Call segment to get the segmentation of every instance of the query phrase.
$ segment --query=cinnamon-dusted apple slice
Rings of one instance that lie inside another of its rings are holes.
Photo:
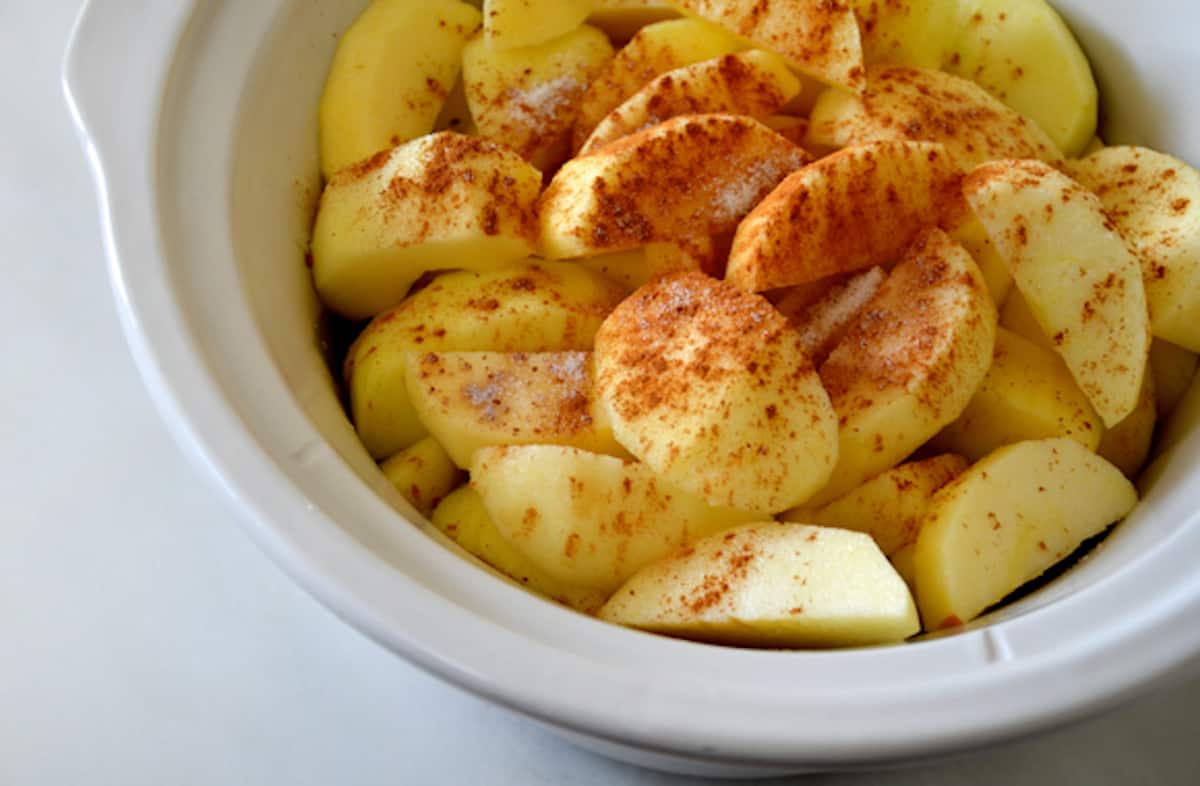
[[[942,145],[919,142],[881,142],[851,147],[817,161],[790,175],[745,218],[736,231],[725,278],[748,291],[762,291],[806,283],[830,276],[895,262],[925,226],[957,222],[965,210],[959,191],[961,174]]]
[[[795,329],[765,299],[696,272],[663,277],[638,290],[607,317],[596,337],[596,392],[618,442],[671,484],[704,498],[708,503],[771,514],[799,504],[824,485],[836,461],[837,417]]]
[[[899,66],[879,66],[868,69],[867,89],[859,96],[834,89],[823,91],[811,114],[808,141],[811,145],[832,148],[879,141],[909,140],[941,143],[960,165],[968,169],[986,161],[1004,158],[1036,158],[1050,162],[1060,162],[1061,155],[1047,135],[1031,121],[1007,106],[971,81],[936,70]]]
[[[583,23],[592,10],[593,0],[483,0],[483,32],[486,43],[492,50],[503,50],[536,46],[575,30]]]
[[[703,641],[759,647],[819,647],[860,646],[902,641],[920,630],[916,608],[908,588],[868,535],[841,529],[769,522],[743,526],[706,538],[664,560],[645,567],[620,588],[597,613],[600,619],[634,628]]]
[[[1109,428],[1133,412],[1141,394],[1150,341],[1150,323],[1140,263],[1095,194],[1049,165],[1034,160],[1008,160],[983,164],[965,179],[962,191],[1013,274],[1015,284],[1079,386]]]
[[[599,123],[612,111],[657,77],[677,68],[746,49],[747,45],[717,25],[698,19],[673,19],[645,26],[623,47],[592,82],[581,100],[572,137],[572,150],[578,151]]]
[[[991,364],[998,316],[979,269],[968,253],[940,230],[930,229],[920,236],[819,371],[839,418],[838,464],[828,485],[806,505],[812,507],[823,505],[898,464],[961,413],[975,393]]]
[[[1119,146],[1105,148],[1069,165],[1068,172],[1079,182],[1095,192],[1125,238],[1140,258],[1154,336],[1200,353],[1200,172],[1177,159],[1145,148]]]
[[[785,57],[791,66],[826,83],[854,91],[860,91],[865,85],[862,49],[858,23],[851,6],[842,2],[798,2],[794,0],[671,0],[681,10],[718,24],[759,47],[769,49]]]
[[[576,258],[636,248],[655,242],[670,242],[692,251],[693,240],[732,232],[744,215],[786,176],[809,160],[808,154],[752,118],[718,114],[682,116],[622,139],[588,156],[575,158],[562,167],[542,196],[540,206],[540,244],[543,255],[553,259]]]
[[[717,254],[713,242],[706,238],[696,237],[688,243],[689,251],[673,243],[651,243],[641,248],[604,254],[579,260],[578,264],[626,286],[632,291],[663,275],[682,272],[713,272]]]
[[[569,153],[570,133],[587,87],[613,57],[613,49],[604,34],[596,28],[583,26],[539,45],[504,50],[492,48],[484,36],[476,35],[463,50],[463,86],[478,135],[509,146],[541,171],[549,170],[561,163]]]
[[[850,5],[859,16],[864,60],[869,64],[885,63],[928,68],[939,68],[945,63],[959,35],[959,9],[957,3],[944,0],[850,0]]]
[[[655,79],[615,109],[598,125],[579,152],[585,155],[615,140],[679,115],[717,113],[744,115],[764,120],[801,92],[800,82],[777,55],[761,50],[752,50],[728,55],[675,69]]]

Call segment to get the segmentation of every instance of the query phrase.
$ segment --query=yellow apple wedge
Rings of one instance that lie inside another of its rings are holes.
[[[426,435],[405,387],[406,356],[411,353],[458,351],[529,352],[591,349],[595,333],[605,317],[626,294],[625,288],[577,265],[546,263],[513,265],[502,270],[484,273],[458,271],[443,274],[398,306],[379,315],[363,331],[347,353],[344,370],[352,417],[363,444],[375,458],[386,458]]]
[[[1064,21],[1046,0],[960,0],[959,7],[963,23],[947,64],[951,71],[976,82],[1017,111],[1029,117],[1055,141],[1056,147],[1069,157],[1079,154],[1093,137],[1097,125],[1098,93],[1088,60]]]
[[[823,91],[810,116],[808,144],[832,149],[878,141],[923,141],[941,143],[958,164],[967,169],[990,160],[1010,158],[1036,158],[1054,163],[1061,161],[1061,155],[1048,136],[1031,121],[1007,106],[971,81],[936,70],[901,66],[879,66],[868,69],[867,89],[858,95],[835,89]]]
[[[669,485],[643,465],[565,446],[486,447],[476,452],[471,471],[471,483],[501,534],[544,573],[567,585],[611,593],[638,570],[701,537],[759,518],[754,514],[708,505],[700,498]]]
[[[480,10],[454,0],[436,0],[419,3],[408,0],[378,0],[370,4],[340,40],[323,92],[319,108],[321,168],[327,180],[340,170],[387,149],[429,133],[459,75],[462,47],[480,26]]]
[[[965,251],[940,230],[931,229],[920,236],[821,367],[820,375],[839,417],[838,464],[828,485],[806,504],[809,508],[825,504],[898,464],[960,414],[978,389],[991,363],[997,323],[996,311],[976,264]]]
[[[1061,438],[1020,443],[1000,449],[965,472],[937,493],[920,528],[914,558],[918,601],[925,630],[937,630],[968,622],[1075,550],[1080,543],[1126,515],[1137,502],[1137,492],[1119,470],[1072,439]]]
[[[592,82],[581,100],[572,137],[572,150],[578,151],[598,124],[611,112],[657,77],[674,69],[749,48],[733,35],[716,25],[697,19],[671,19],[644,27],[622,48]]]
[[[721,113],[748,116],[763,121],[800,93],[800,82],[778,56],[762,50],[749,50],[704,61],[672,70],[653,80],[606,116],[597,126],[578,154],[585,155],[620,138],[680,115]]]
[[[1135,479],[1144,466],[1150,454],[1157,418],[1157,399],[1153,373],[1148,370],[1143,379],[1143,387],[1136,408],[1119,423],[1105,430],[1096,453],[1120,470],[1130,479]]]
[[[850,5],[859,17],[865,63],[869,65],[881,63],[939,69],[945,63],[958,36],[958,3],[945,0],[850,0]]]
[[[424,516],[429,516],[441,500],[464,480],[464,474],[451,460],[449,456],[436,439],[428,436],[380,463],[380,468],[393,487],[416,509]]]
[[[587,23],[602,29],[614,42],[627,42],[642,29],[652,24],[677,18],[680,14],[665,0],[593,0],[592,9],[587,19]]]
[[[510,147],[540,170],[551,170],[568,157],[571,130],[587,87],[613,57],[613,50],[606,36],[596,28],[582,26],[537,45],[517,48],[494,49],[485,36],[476,35],[464,48],[462,79],[471,115],[479,135]]]
[[[961,174],[942,145],[917,142],[883,142],[851,147],[812,163],[791,174],[742,221],[735,234],[725,278],[748,291],[762,291],[806,283],[837,274],[896,262],[925,226],[950,223],[965,212],[959,191]]]
[[[719,261],[712,241],[702,238],[695,238],[688,244],[690,251],[671,243],[651,243],[636,249],[608,253],[581,259],[576,263],[625,285],[631,292],[657,277],[671,273],[686,272],[714,272]]]
[[[797,295],[793,294],[776,304],[776,308],[788,318],[799,332],[801,346],[817,365],[823,362],[845,335],[858,316],[874,297],[888,275],[880,268],[872,268],[860,273],[853,274],[846,279],[833,285],[813,302],[800,306]]]
[[[586,613],[593,613],[605,602],[608,594],[574,586],[560,581],[548,575],[505,539],[488,514],[478,493],[469,487],[462,487],[447,495],[432,513],[431,522],[435,527],[466,552],[510,579],[516,584],[541,596]]]
[[[419,420],[443,446],[455,464],[468,469],[476,450],[487,446],[533,444],[558,444],[621,457],[629,456],[612,437],[611,429],[595,404],[591,352],[529,353],[461,352],[437,353],[408,353],[405,383]]]
[[[456,268],[491,270],[531,255],[536,238],[536,206],[542,175],[507,148],[488,141],[451,132],[438,132],[384,152],[339,172],[328,182],[320,200],[311,245],[314,284],[325,306],[350,319],[366,319],[400,302],[420,275],[432,270]]]
[[[631,249],[657,242],[673,242],[687,251],[716,235],[732,232],[744,215],[782,180],[809,160],[808,154],[752,118],[717,114],[678,117],[624,138],[587,156],[572,159],[559,170],[540,200],[540,249],[548,259],[566,259]]]
[[[500,50],[535,46],[576,30],[584,21],[592,10],[593,0],[483,0],[483,28],[484,40],[491,49]]]
[[[883,553],[889,557],[907,546],[915,543],[921,522],[935,493],[967,469],[970,463],[963,457],[952,453],[902,464],[873,478],[839,498],[818,508],[799,508],[783,513],[781,520],[847,529],[871,535]]]
[[[1079,182],[1096,193],[1123,236],[1140,258],[1146,295],[1150,310],[1152,334],[1194,352],[1200,352],[1200,173],[1177,159],[1145,148],[1117,146],[1105,148],[1069,165],[1068,172]]]
[[[1097,451],[1105,431],[1104,424],[1074,380],[1062,360],[1051,350],[1033,343],[1001,327],[997,332],[993,362],[978,390],[960,416],[930,442],[934,449],[957,452],[976,462],[1004,445],[1023,441],[1059,437],[1071,437],[1090,450]]]
[[[863,56],[858,23],[853,10],[847,4],[839,2],[797,2],[793,0],[672,0],[673,4],[684,12],[717,24],[759,47],[773,51],[787,59],[792,67],[825,83],[857,92],[864,86]]]
[[[668,558],[642,569],[612,596],[597,614],[600,619],[638,629],[713,643],[767,647],[826,647],[875,645],[902,641],[920,630],[916,608],[908,588],[867,534],[800,524],[766,523],[746,525],[702,540]]]
[[[1140,397],[1150,342],[1150,325],[1140,263],[1095,195],[1065,175],[1039,160],[1011,160],[983,164],[964,180],[963,193],[1013,275],[1014,281],[1042,328],[1107,427],[1117,424],[1133,411]]]
[[[596,337],[596,392],[617,441],[666,481],[713,504],[771,514],[801,503],[825,484],[837,458],[837,418],[810,359],[787,320],[764,299],[697,272],[664,276],[636,291],[606,319]]]

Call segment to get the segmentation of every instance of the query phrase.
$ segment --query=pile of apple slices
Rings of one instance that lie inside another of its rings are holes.
[[[889,643],[974,620],[1131,511],[1156,428],[1186,392],[1200,354],[1200,174],[1179,160],[1139,147],[1105,147],[1095,138],[1096,94],[1089,67],[1065,25],[1042,0],[853,0],[849,4],[763,0],[486,0],[480,9],[457,0],[375,0],[342,39],[321,102],[323,191],[311,243],[314,284],[327,309],[362,326],[344,364],[350,414],[363,444],[397,492],[456,545],[522,587],[605,620],[668,635],[747,646],[822,647]]]

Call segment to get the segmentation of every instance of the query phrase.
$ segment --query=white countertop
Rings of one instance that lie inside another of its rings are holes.
[[[3,0],[0,4],[0,227],[6,278],[0,288],[0,342],[6,363],[0,395],[0,701],[0,785],[37,784],[465,784],[659,784],[691,782],[616,764],[577,750],[535,726],[427,676],[351,630],[290,583],[239,531],[232,508],[181,455],[154,413],[125,349],[108,284],[89,176],[68,121],[58,81],[59,61],[78,0]],[[1200,706],[1199,680],[1156,693],[1101,719],[1028,742],[899,773],[817,777],[805,782],[855,783],[1195,783],[1200,769],[1193,714]]]

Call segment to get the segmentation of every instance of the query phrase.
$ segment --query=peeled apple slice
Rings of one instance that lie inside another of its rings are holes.
[[[976,82],[1014,109],[1029,117],[1046,132],[1067,158],[1080,154],[1093,138],[1097,126],[1098,90],[1088,61],[1065,22],[1044,0],[962,0],[961,15],[965,25],[950,57],[949,70]]]
[[[430,132],[458,77],[463,46],[480,25],[481,17],[479,10],[456,0],[417,2],[410,0],[375,0],[343,35],[326,81],[319,109],[319,122],[322,171],[327,179],[343,168],[385,150]]]
[[[599,619],[648,631],[703,641],[748,646],[783,647],[863,646],[901,641],[919,631],[914,603],[907,586],[868,535],[847,530],[770,522],[749,525],[704,539],[666,559],[646,567],[620,588],[598,612]]]
[[[1072,439],[1058,439],[1024,442],[998,450],[937,492],[919,534],[914,556],[918,602],[926,630],[935,630],[967,622],[1074,551],[1083,541],[1128,514],[1137,502],[1137,491],[1119,470]]]

